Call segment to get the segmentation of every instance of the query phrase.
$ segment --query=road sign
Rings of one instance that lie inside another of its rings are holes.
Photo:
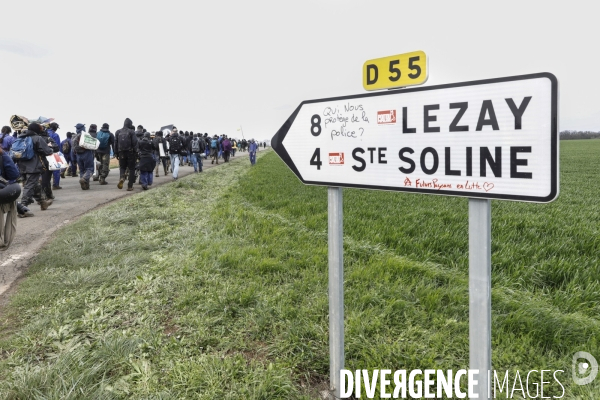
[[[389,190],[444,195],[537,202],[550,202],[558,196],[558,81],[550,72],[519,76],[347,96],[302,102],[272,139],[272,147],[304,184]]]
[[[425,83],[428,77],[428,66],[426,54],[422,51],[417,51],[408,53],[375,59],[366,61],[363,66],[363,87],[367,90],[377,90],[389,88],[419,85]]]

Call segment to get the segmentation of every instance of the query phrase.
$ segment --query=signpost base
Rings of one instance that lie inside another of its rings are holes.
[[[491,362],[491,200],[470,198],[469,203],[469,340],[470,360],[469,364],[471,370],[479,370],[478,383],[474,392],[481,399],[487,399],[490,386]]]

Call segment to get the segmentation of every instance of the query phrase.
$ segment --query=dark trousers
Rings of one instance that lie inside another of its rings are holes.
[[[161,162],[162,162],[164,170],[164,174],[166,175],[168,171],[167,167],[168,161],[169,159],[166,157],[158,157],[157,155],[158,160],[156,164],[155,172],[157,177],[158,175],[160,166]]]
[[[135,173],[136,155],[134,151],[128,151],[124,152],[119,152],[120,179],[126,179],[125,175],[127,169],[129,169],[128,186],[130,188],[132,188],[135,181]]]
[[[103,178],[107,177],[110,171],[110,153],[97,153],[97,157],[98,157],[101,164],[99,171],[99,176]]]
[[[80,177],[89,182],[90,179],[94,172],[94,162],[95,164],[94,152],[90,150],[86,150],[82,153],[77,154],[77,162],[80,170],[79,173]]]
[[[70,157],[69,162],[68,160],[71,169],[70,172],[72,177],[76,177],[77,175],[78,164],[77,161],[77,156],[75,152],[73,151],[72,150]]]
[[[140,180],[140,184],[141,182],[142,186],[151,185],[153,184],[153,172],[151,171],[141,171]]]
[[[61,170],[57,170],[52,172],[53,174],[53,186],[57,186],[56,187],[60,186],[60,178]]]
[[[26,206],[33,203],[34,200],[39,201],[45,198],[45,194],[42,195],[43,191],[42,190],[39,182],[41,173],[30,173],[28,174],[23,174],[24,183],[23,186],[23,192],[21,200],[21,203]]]
[[[46,170],[48,171],[43,171],[41,174],[41,182],[42,192],[49,198],[53,198],[52,190],[51,187],[52,171]]]

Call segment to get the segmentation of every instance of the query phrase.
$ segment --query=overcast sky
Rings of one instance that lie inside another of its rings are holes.
[[[245,138],[270,139],[302,100],[364,93],[361,68],[365,60],[420,50],[429,56],[429,78],[425,86],[550,71],[559,79],[559,129],[600,131],[600,58],[597,8],[594,1],[549,2],[545,1],[446,1],[272,0],[196,1],[45,1],[3,1],[0,35],[0,59],[2,67],[0,79],[0,125],[8,125],[10,115],[54,117],[61,127],[61,138],[78,123],[109,123],[112,133],[121,127],[126,116],[151,131],[172,123],[184,130],[242,136],[237,130],[242,125]]]

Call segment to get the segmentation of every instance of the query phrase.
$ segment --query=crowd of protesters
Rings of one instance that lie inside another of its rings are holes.
[[[3,214],[8,214],[6,226],[10,223],[16,227],[16,217],[34,217],[30,207],[35,201],[44,211],[55,201],[55,191],[62,189],[60,182],[67,177],[78,177],[82,190],[90,190],[90,181],[98,181],[99,185],[107,185],[112,155],[119,161],[119,180],[116,186],[121,190],[127,180],[127,190],[132,191],[136,181],[147,191],[153,183],[153,176],[158,177],[161,170],[165,176],[171,173],[174,181],[178,179],[180,166],[192,166],[195,173],[202,173],[204,161],[219,164],[220,160],[226,163],[239,152],[248,152],[252,166],[256,163],[256,153],[260,145],[266,147],[266,143],[259,143],[254,140],[230,138],[226,135],[212,135],[178,130],[175,126],[150,132],[141,125],[135,127],[129,118],[125,119],[123,126],[113,134],[106,122],[99,128],[92,123],[87,130],[85,124],[79,122],[75,127],[75,132],[67,132],[65,139],[61,141],[57,131],[61,128],[57,122],[42,123],[38,121],[29,123],[28,119],[14,115],[11,119],[11,126],[3,126],[0,136],[0,231],[5,226]],[[47,157],[57,153],[64,158],[66,168],[51,170]],[[88,137],[93,138],[94,147],[86,146]],[[2,238],[6,244],[8,234],[3,231]]]

